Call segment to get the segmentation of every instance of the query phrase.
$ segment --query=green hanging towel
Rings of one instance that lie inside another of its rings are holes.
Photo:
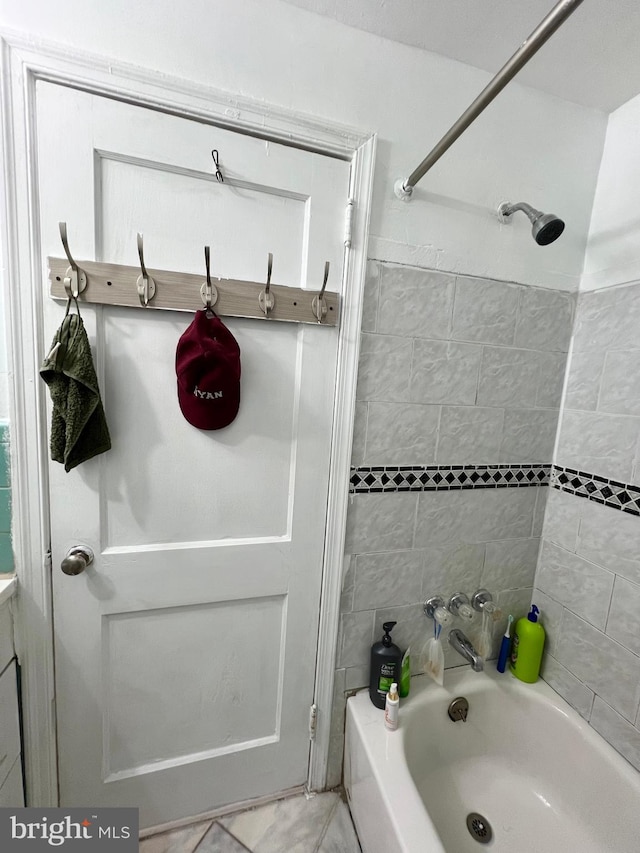
[[[66,315],[53,340],[52,347],[40,370],[41,377],[48,384],[53,405],[50,446],[52,460],[63,464],[67,472],[78,465],[111,448],[111,441],[100,394],[88,337],[79,313]]]

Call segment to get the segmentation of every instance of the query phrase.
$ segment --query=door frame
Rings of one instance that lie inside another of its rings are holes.
[[[335,395],[314,700],[317,708],[317,729],[310,749],[308,788],[320,791],[326,784],[338,628],[359,345],[376,142],[376,135],[302,113],[237,96],[207,86],[25,36],[10,30],[0,30],[2,166],[0,185],[3,219],[0,228],[0,260],[7,273],[4,287],[9,371],[12,460],[13,540],[18,586],[16,601],[15,645],[22,671],[25,771],[29,806],[57,806],[58,796],[49,509],[48,457],[45,388],[37,372],[45,346],[40,285],[44,272],[40,250],[35,113],[36,81],[44,80],[270,140],[340,158],[351,163],[350,196],[355,202],[350,248],[345,251],[336,390]]]

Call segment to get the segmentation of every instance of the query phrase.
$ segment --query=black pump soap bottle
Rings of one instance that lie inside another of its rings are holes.
[[[370,666],[370,677],[369,692],[372,703],[380,709],[384,709],[387,694],[393,682],[397,683],[400,677],[402,654],[400,650],[392,641],[390,633],[397,622],[385,622],[383,626],[384,634],[381,641],[374,643],[371,649]]]

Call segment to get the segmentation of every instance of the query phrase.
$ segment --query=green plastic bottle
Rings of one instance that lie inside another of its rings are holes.
[[[537,681],[540,669],[545,639],[545,630],[538,620],[539,609],[532,603],[530,613],[525,617],[520,618],[516,624],[512,643],[510,669],[514,676],[523,682],[530,683]]]
[[[408,697],[410,692],[410,680],[411,676],[410,669],[410,648],[407,648],[402,657],[401,664],[399,691],[399,697],[404,698]]]

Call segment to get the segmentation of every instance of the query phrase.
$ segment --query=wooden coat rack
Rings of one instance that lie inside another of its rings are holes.
[[[266,283],[229,279],[211,278],[209,270],[209,247],[205,247],[206,276],[165,270],[147,269],[144,262],[142,235],[138,234],[139,267],[90,261],[75,261],[69,250],[65,223],[60,223],[60,232],[67,259],[48,257],[50,292],[52,297],[59,299],[77,298],[79,302],[163,310],[194,311],[204,306],[222,316],[337,326],[339,318],[340,295],[326,290],[330,262],[325,263],[323,286],[316,292],[300,288],[271,284],[272,254],[269,258]]]

